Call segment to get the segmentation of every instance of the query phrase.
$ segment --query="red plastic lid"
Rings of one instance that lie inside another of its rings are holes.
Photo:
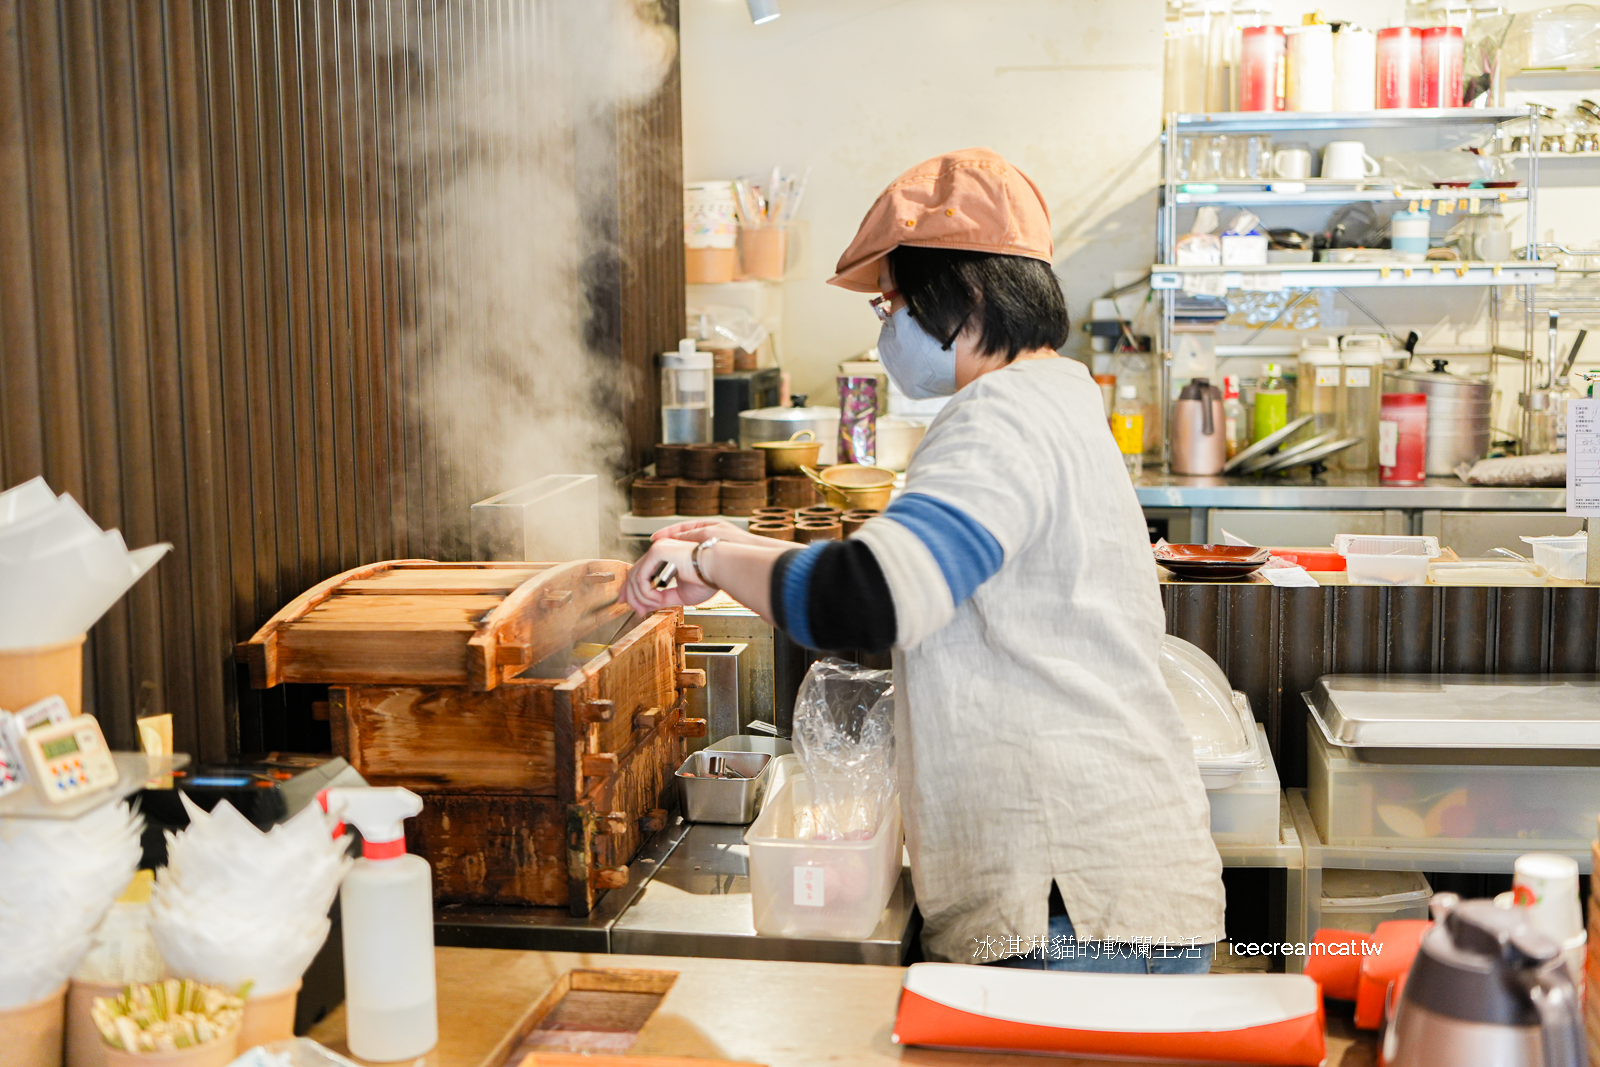
[[[1464,37],[1464,32],[1462,27],[1455,26],[1426,27],[1421,30],[1421,35],[1424,39],[1433,37],[1446,36]]]
[[[1285,36],[1285,31],[1282,26],[1268,25],[1254,26],[1244,27],[1240,30],[1243,37],[1267,35]]]
[[[1422,393],[1384,393],[1382,397],[1382,404],[1388,406],[1425,406],[1427,401],[1427,395]]]
[[[1410,36],[1420,36],[1421,31],[1414,27],[1404,26],[1379,29],[1376,35],[1379,38],[1388,38]]]
[[[363,841],[362,848],[363,857],[370,860],[381,860],[392,859],[405,854],[406,850],[404,838],[386,842]]]

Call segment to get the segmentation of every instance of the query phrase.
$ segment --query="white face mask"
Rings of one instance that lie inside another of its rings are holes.
[[[953,340],[950,346],[944,348],[911,317],[907,308],[901,307],[882,326],[878,343],[879,358],[894,383],[909,399],[921,399],[952,395],[956,390],[956,356]]]

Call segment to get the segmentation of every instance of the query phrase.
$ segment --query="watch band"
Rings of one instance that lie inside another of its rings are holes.
[[[711,537],[704,541],[697,543],[691,554],[691,563],[697,579],[704,585],[713,589],[721,589],[718,585],[708,577],[702,567],[701,558],[703,552],[719,542],[721,538]]]

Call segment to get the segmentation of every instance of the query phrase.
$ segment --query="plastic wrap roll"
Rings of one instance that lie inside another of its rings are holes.
[[[874,465],[876,461],[876,418],[878,406],[877,378],[871,377],[841,376],[837,378],[840,398],[840,420],[838,444],[838,462]]]
[[[1296,27],[1289,31],[1288,48],[1288,88],[1287,109],[1291,111],[1332,111],[1334,74],[1332,28],[1325,24]]]
[[[1376,79],[1377,108],[1414,108],[1420,106],[1421,92],[1421,31],[1413,27],[1392,27],[1377,32]]]
[[[1371,31],[1347,27],[1333,36],[1334,72],[1333,110],[1339,112],[1373,110],[1376,104],[1376,37]]]
[[[1284,30],[1278,26],[1244,27],[1241,32],[1239,88],[1239,111],[1282,111],[1285,105],[1287,44]]]

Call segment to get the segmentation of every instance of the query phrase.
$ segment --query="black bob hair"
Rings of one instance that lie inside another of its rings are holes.
[[[976,315],[981,317],[977,351],[986,356],[1002,355],[1007,363],[1024,351],[1062,348],[1069,338],[1069,322],[1065,299],[1051,266],[1040,260],[1019,256],[901,245],[888,252],[888,259],[894,285],[915,320],[946,349]]]

